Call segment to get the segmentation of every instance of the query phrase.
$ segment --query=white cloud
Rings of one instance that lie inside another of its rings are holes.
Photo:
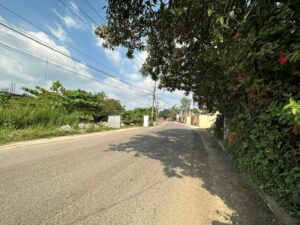
[[[61,14],[57,12],[58,11],[54,9],[54,13],[62,20],[66,27],[71,28],[77,28],[75,29],[81,28],[80,23],[79,24],[77,20],[76,22],[76,19],[69,15],[62,16]]]
[[[128,64],[130,64],[133,69],[133,70],[138,71],[139,71],[142,66],[142,64],[147,60],[145,59],[149,56],[148,55],[147,51],[141,51],[135,54],[133,59],[128,59],[126,56],[123,61],[127,63]]]
[[[0,55],[0,70],[4,70],[12,76],[13,76],[25,81],[33,81],[33,77],[25,73],[24,66],[17,61],[13,59],[10,59],[2,55]]]
[[[73,71],[75,71],[87,77],[92,78],[93,78],[92,74],[90,73],[89,69],[86,65],[77,63],[74,63]]]
[[[65,42],[70,42],[70,38],[68,36],[66,32],[62,27],[60,24],[56,24],[56,25],[55,29],[54,27],[48,27],[49,31],[50,29],[51,34],[52,34],[60,40],[60,41]]]
[[[93,77],[87,66],[73,61],[73,60],[62,55],[36,42],[2,27],[0,30],[1,31],[19,39],[16,43],[13,38],[7,38],[0,36],[2,43],[27,53],[45,60],[42,62],[31,59],[3,48],[0,52],[0,72],[1,76],[0,81],[7,81],[16,83],[19,88],[23,86],[33,87],[34,86],[39,85],[48,87],[52,81],[60,80],[66,83],[70,86],[76,87],[76,82],[84,85],[91,82],[90,81],[79,77],[73,73],[58,68],[52,65],[52,63],[62,65],[68,70],[75,71],[80,73],[90,78]],[[71,55],[69,51],[65,47],[58,44],[43,32],[37,32],[27,31],[27,33],[46,44],[50,45],[54,48],[66,55]],[[48,64],[44,61],[50,62]]]
[[[152,97],[150,93],[146,96],[147,93],[142,91],[142,89],[138,89],[130,86],[118,80],[109,77],[104,80],[104,82],[105,82],[118,87],[121,89],[116,89],[112,87],[106,86],[104,86],[98,83],[94,83],[95,87],[98,87],[102,89],[108,96],[109,97],[113,98],[120,99],[122,105],[125,105],[127,109],[130,109],[138,107],[150,107],[152,102],[151,101]],[[152,81],[147,79],[145,81],[137,83],[135,84],[146,88],[144,89],[145,91],[148,87],[149,83],[152,83]],[[135,91],[129,91],[130,89],[133,90],[137,90]]]
[[[148,57],[148,55],[147,51],[142,51],[138,53],[135,57],[136,60],[139,65],[140,63],[140,66],[145,62],[147,57]]]
[[[92,23],[91,27],[92,35],[94,36],[95,35],[94,31],[96,30],[97,26],[96,24]]]
[[[175,105],[178,107],[180,107],[180,99],[184,96],[184,93],[186,92],[177,90],[173,92],[171,92],[164,90],[158,90],[157,93],[160,108],[169,108]]]
[[[142,76],[136,73],[133,73],[129,74],[128,78],[133,81],[137,81],[142,79]]]
[[[117,65],[121,62],[121,57],[120,53],[116,50],[105,49],[104,51],[107,57],[110,59]]]
[[[72,1],[69,3],[71,4],[71,8],[76,12],[78,13],[79,11],[79,9],[77,5]]]
[[[11,81],[7,80],[0,80],[0,91],[5,91],[3,90],[8,91],[9,91],[11,83]]]
[[[28,31],[27,33],[34,37],[35,38],[42,41],[44,43],[48,45],[53,46],[58,50],[62,52],[67,55],[70,55],[70,53],[64,46],[56,44],[56,42],[48,37],[48,35],[42,32],[34,32]],[[19,35],[14,34],[16,33],[11,32],[11,35],[15,35],[17,38],[21,38],[23,42],[24,41],[29,45],[34,48],[42,48],[42,50],[47,51],[47,54],[50,53],[54,52],[53,51],[46,47],[34,41],[32,41],[26,38]],[[39,53],[42,54],[42,52]]]
[[[69,16],[65,16],[64,18],[63,16],[63,20],[66,26],[70,28],[77,28],[78,26],[76,22],[73,18]]]
[[[122,58],[120,53],[117,49],[113,50],[107,48],[103,48],[103,46],[104,40],[101,38],[97,38],[96,45],[101,48],[104,52],[107,58],[113,62],[114,64],[119,65],[121,61]]]
[[[1,16],[0,15],[0,19],[2,22],[6,22],[6,20]]]
[[[99,48],[104,49],[103,44],[104,44],[104,40],[103,39],[99,37],[99,38],[96,39],[96,44]]]

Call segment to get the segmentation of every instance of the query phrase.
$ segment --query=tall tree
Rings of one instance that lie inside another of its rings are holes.
[[[174,119],[176,119],[176,115],[180,112],[180,108],[179,108],[175,105],[170,108],[166,109],[164,109],[164,110],[160,112],[160,116],[164,118],[165,119],[169,118]]]
[[[186,97],[182,97],[181,100],[181,107],[179,107],[183,110],[189,110],[191,106],[191,100],[190,99]]]

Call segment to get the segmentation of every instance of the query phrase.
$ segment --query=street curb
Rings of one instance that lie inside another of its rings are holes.
[[[285,210],[285,209],[278,204],[273,197],[272,197],[263,191],[264,190],[251,182],[254,189],[263,200],[268,207],[279,221],[284,225],[296,225],[296,223]],[[223,151],[228,155],[228,153],[224,147],[223,143],[219,140],[217,140],[217,142]],[[243,174],[248,181],[251,180],[249,175],[245,174]]]

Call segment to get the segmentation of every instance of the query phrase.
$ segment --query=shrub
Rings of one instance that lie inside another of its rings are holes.
[[[140,126],[143,122],[143,116],[146,115],[150,115],[151,111],[151,108],[136,108],[136,109],[124,111],[122,114],[122,120],[124,124],[128,125],[135,124],[140,124]]]

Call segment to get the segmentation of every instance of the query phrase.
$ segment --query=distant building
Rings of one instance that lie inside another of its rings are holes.
[[[179,114],[176,115],[176,121],[184,124],[197,126],[204,129],[207,128],[211,128],[215,122],[218,113],[216,113],[212,115],[206,112],[195,113],[194,114],[192,110],[181,110]]]

